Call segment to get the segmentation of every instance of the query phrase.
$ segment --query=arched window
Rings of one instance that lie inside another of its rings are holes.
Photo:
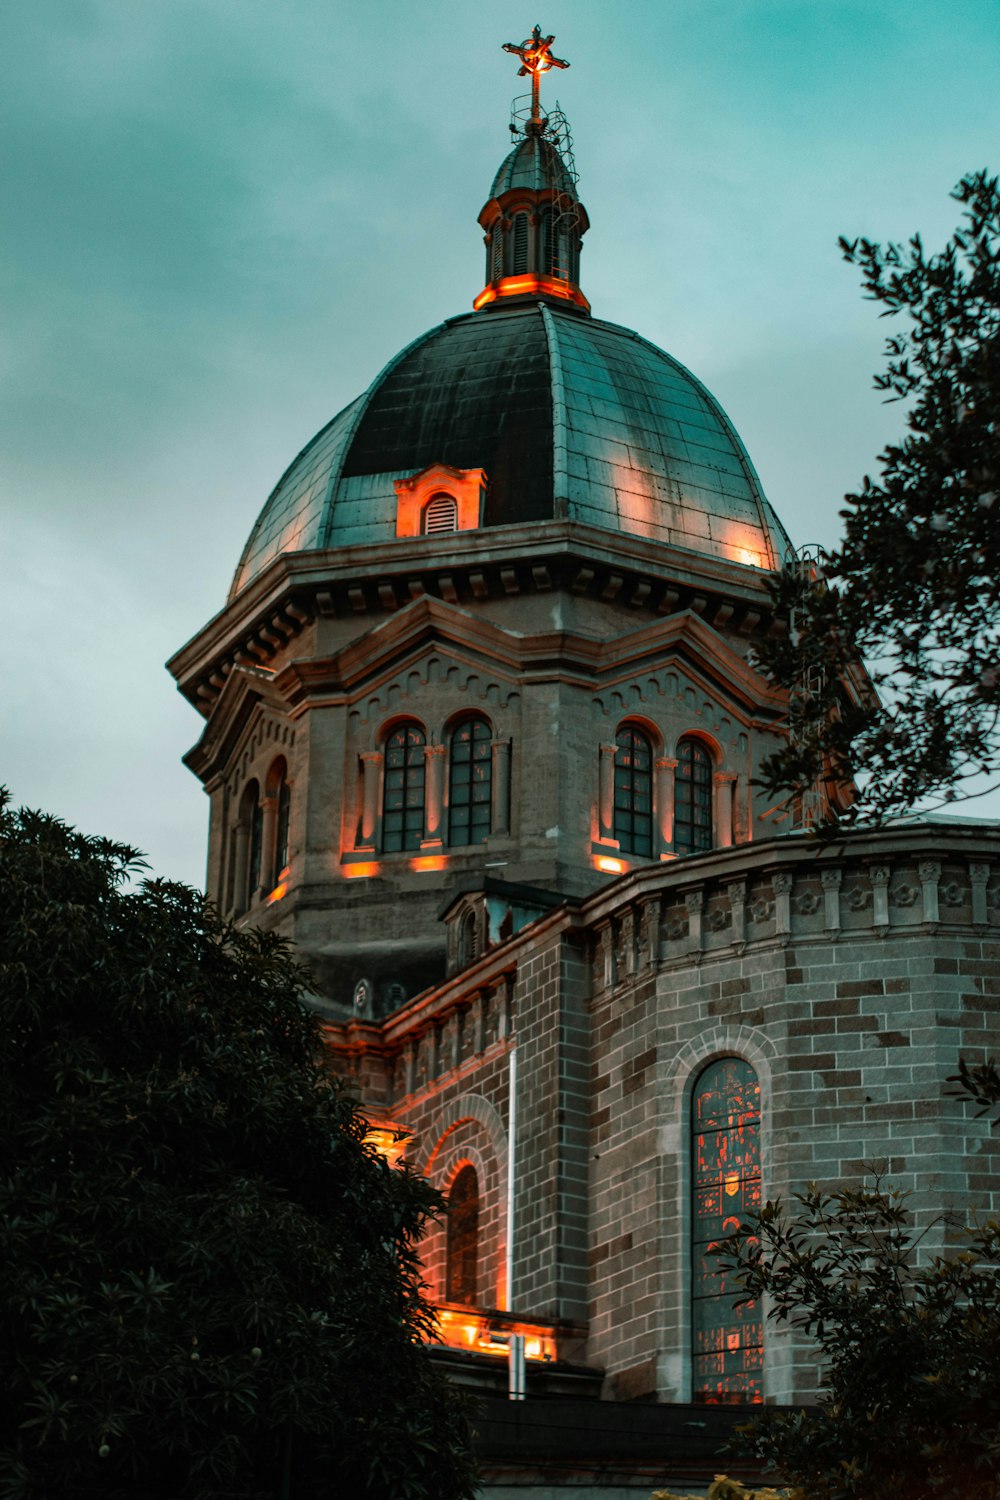
[[[469,910],[462,919],[459,930],[459,962],[462,967],[472,963],[479,955],[479,935],[476,914],[474,910]]]
[[[234,847],[234,875],[233,882],[236,912],[241,913],[249,909],[259,890],[261,882],[261,867],[263,847],[263,811],[257,779],[252,779],[245,787],[240,800]]]
[[[419,849],[424,832],[425,768],[424,752],[425,736],[418,726],[412,724],[399,727],[385,742],[385,765],[383,819],[383,850],[389,852]]]
[[[448,1301],[471,1304],[477,1301],[478,1230],[479,1224],[479,1193],[477,1175],[474,1167],[467,1163],[458,1171],[448,1197],[446,1297]]]
[[[458,509],[454,497],[445,493],[439,493],[432,496],[424,510],[422,520],[422,530],[424,534],[430,534],[456,531],[458,527]]]
[[[759,1207],[761,1198],[760,1149],[760,1086],[754,1069],[741,1058],[730,1056],[717,1059],[697,1078],[692,1103],[692,1388],[695,1401],[758,1403],[762,1398],[763,1321],[758,1303],[733,1308],[736,1289],[730,1279],[719,1274],[717,1260],[706,1251],[733,1230]]]
[[[712,807],[713,764],[707,749],[697,740],[688,738],[682,740],[678,746],[678,761],[675,781],[674,848],[677,854],[686,854],[712,849],[713,844]]]
[[[526,273],[528,268],[528,217],[526,213],[519,213],[514,216],[513,223],[513,249],[512,274],[516,275]]]
[[[616,734],[616,752],[614,762],[614,835],[622,851],[647,858],[652,856],[652,748],[649,738],[634,726],[626,726]]]
[[[482,717],[466,719],[457,727],[451,737],[450,754],[449,815],[449,843],[455,847],[483,842],[491,831],[492,760],[492,732],[489,723]]]
[[[265,856],[270,858],[270,868],[265,872],[269,889],[274,889],[279,883],[282,874],[288,863],[290,806],[290,788],[287,775],[287,764],[284,756],[278,756],[271,766],[266,781],[266,793],[274,820],[273,828],[269,830],[265,827]]]

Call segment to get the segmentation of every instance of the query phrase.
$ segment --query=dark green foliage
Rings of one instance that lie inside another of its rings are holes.
[[[464,1412],[418,1346],[427,1322],[413,1246],[438,1199],[421,1177],[387,1167],[367,1145],[357,1110],[321,1070],[316,1024],[299,1002],[305,977],[274,937],[225,926],[193,890],[158,881],[127,889],[137,858],[127,848],[80,836],[54,819],[0,806],[0,978],[3,1000],[0,1079],[0,1263],[0,1492],[6,1497],[123,1500],[254,1500],[258,1497],[466,1497],[472,1493]]]
[[[917,1256],[922,1236],[914,1227],[902,1193],[882,1188],[877,1177],[873,1185],[824,1195],[812,1184],[790,1215],[775,1201],[716,1249],[723,1265],[733,1269],[746,1299],[765,1298],[769,1316],[813,1336],[823,1367],[820,1405],[799,1410],[764,1409],[745,1429],[753,1451],[805,1500],[996,1500],[1000,1493],[1000,1221],[990,1220],[968,1231],[950,1230],[962,1249],[951,1254]]]
[[[928,255],[918,236],[904,246],[840,241],[846,260],[860,267],[867,296],[881,304],[883,316],[906,315],[909,324],[887,341],[887,367],[874,383],[891,399],[910,402],[907,436],[880,455],[881,475],[846,500],[844,541],[815,568],[788,568],[776,584],[776,606],[793,617],[789,636],[763,646],[760,659],[775,679],[792,693],[794,740],[763,768],[771,793],[808,789],[824,776],[845,787],[861,776],[860,795],[840,821],[904,811],[930,795],[949,801],[962,794],[967,777],[995,773],[1000,686],[998,564],[1000,556],[1000,191],[997,180],[981,173],[967,176],[952,194],[964,207],[964,221],[940,255]],[[857,656],[867,660],[884,706],[844,692],[845,681],[858,681]]]

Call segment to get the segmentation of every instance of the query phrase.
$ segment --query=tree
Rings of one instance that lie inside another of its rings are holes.
[[[874,383],[890,400],[910,401],[907,436],[881,454],[879,479],[865,478],[859,493],[846,496],[844,540],[815,563],[787,566],[775,584],[775,606],[792,624],[786,637],[766,644],[759,656],[772,677],[791,693],[791,734],[788,746],[770,758],[763,772],[771,794],[800,793],[824,779],[840,797],[840,822],[902,812],[931,796],[947,802],[968,795],[969,778],[996,774],[1000,676],[997,558],[1000,545],[1000,188],[985,172],[966,176],[952,194],[964,208],[963,222],[940,254],[927,254],[918,235],[905,246],[840,240],[845,259],[860,267],[867,296],[881,305],[881,316],[905,315],[910,322],[886,341],[887,366]],[[860,657],[866,659],[882,705],[857,681]]]
[[[159,880],[128,888],[138,866],[134,850],[81,835],[48,816],[10,808],[0,802],[0,975],[5,1008],[0,1050],[0,1254],[4,1268],[0,1305],[0,1490],[12,1500],[61,1495],[119,1500],[220,1500],[224,1497],[468,1497],[473,1491],[464,1409],[419,1347],[430,1326],[413,1245],[441,1201],[418,1174],[388,1167],[365,1141],[364,1119],[322,1068],[317,1025],[299,1002],[306,977],[274,936],[225,925],[197,892]]]
[[[812,1183],[790,1215],[776,1200],[715,1249],[722,1266],[734,1276],[744,1302],[767,1297],[770,1316],[814,1337],[824,1364],[819,1405],[804,1409],[764,1409],[745,1428],[752,1450],[793,1487],[791,1500],[995,1500],[1000,1496],[1000,1221],[992,1219],[964,1231],[964,1248],[952,1254],[920,1258],[922,1234],[914,1228],[903,1193],[882,1187],[877,1176],[873,1184],[825,1195]]]

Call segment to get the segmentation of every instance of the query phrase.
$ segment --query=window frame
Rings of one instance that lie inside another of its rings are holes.
[[[686,734],[677,743],[674,783],[673,848],[677,855],[703,853],[715,848],[714,776],[717,763],[708,745],[696,735]],[[691,789],[682,804],[682,787]],[[699,793],[703,794],[699,807]],[[693,774],[697,765],[699,773]]]
[[[450,847],[470,848],[482,845],[492,833],[493,817],[493,757],[492,752],[493,726],[483,714],[467,714],[452,726],[448,742],[448,842]],[[467,758],[458,737],[471,727]],[[478,763],[486,773],[476,782],[475,772]],[[469,768],[468,782],[458,774],[466,764]],[[456,828],[456,814],[466,813],[462,826]],[[485,795],[475,796],[477,786],[485,790]],[[477,756],[476,749],[477,743],[486,753]],[[468,797],[456,795],[464,790],[467,785]],[[464,752],[460,755],[455,752],[459,747]],[[477,736],[479,729],[485,732]]]
[[[753,1212],[762,1200],[762,1090],[759,1072],[748,1059],[737,1053],[724,1053],[705,1061],[692,1078],[688,1112],[689,1185],[687,1210],[690,1275],[689,1343],[692,1402],[702,1404],[759,1404],[763,1399],[764,1342],[763,1317],[758,1303],[732,1310],[736,1287],[729,1286],[706,1251]],[[711,1099],[726,1099],[713,1113]]]
[[[477,1168],[467,1159],[458,1168],[452,1180],[447,1196],[447,1210],[445,1260],[445,1292],[447,1301],[474,1307],[478,1302],[480,1259],[480,1226],[482,1199]],[[454,1202],[460,1183],[472,1186],[472,1192]]]
[[[652,736],[645,727],[632,721],[626,721],[616,731],[612,797],[612,833],[621,852],[640,859],[653,859],[655,837],[654,778],[655,745]],[[645,749],[646,764],[637,766],[635,762],[635,751],[639,744]],[[644,810],[636,804],[643,795],[647,804]],[[637,836],[637,824],[645,824],[644,832]],[[621,756],[624,750],[630,757],[628,764]],[[625,739],[629,740],[628,746],[621,743]]]
[[[426,812],[426,762],[427,734],[422,724],[415,720],[406,720],[393,726],[383,739],[383,763],[381,846],[383,854],[411,853],[420,849],[424,836]],[[402,760],[396,765],[390,764],[394,744],[402,735]],[[398,805],[390,805],[390,797],[395,802],[398,796]]]

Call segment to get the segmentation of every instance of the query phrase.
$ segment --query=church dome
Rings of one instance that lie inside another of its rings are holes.
[[[500,166],[491,187],[491,198],[498,198],[506,192],[519,189],[539,191],[547,188],[575,196],[575,185],[571,174],[557,148],[541,134],[533,131],[523,138],[511,151]]]
[[[394,539],[397,494],[393,484],[435,464],[485,471],[487,486],[483,524],[489,527],[568,519],[768,570],[778,567],[791,543],[766,499],[745,448],[720,404],[680,362],[630,330],[543,300],[513,300],[449,320],[416,340],[388,364],[365,393],[334,418],[295,459],[273,491],[251,533],[235,575],[231,597],[241,592],[278,554],[377,543]]]

